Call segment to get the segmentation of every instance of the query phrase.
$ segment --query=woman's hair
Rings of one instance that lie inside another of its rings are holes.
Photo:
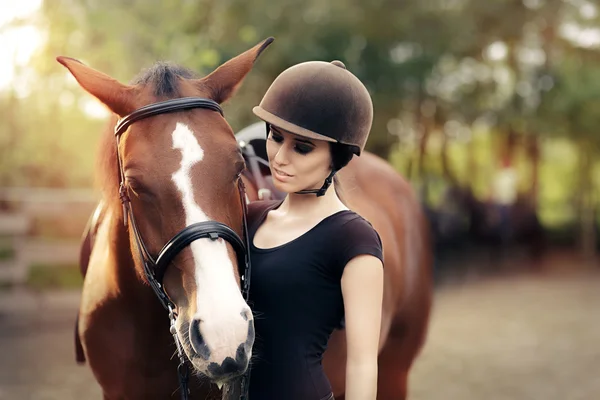
[[[345,144],[329,142],[332,161],[332,168],[338,171],[347,165],[351,160],[354,154],[354,150],[352,146],[345,145]]]
[[[330,142],[330,149],[332,161],[332,168],[336,171],[338,171],[344,167],[350,162],[353,157],[354,153],[354,149],[350,146],[339,143]],[[337,176],[334,176],[333,181],[334,187],[337,195],[340,200],[345,204],[343,196],[343,191]]]

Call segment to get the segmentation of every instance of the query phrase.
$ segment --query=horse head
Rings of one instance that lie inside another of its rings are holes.
[[[66,67],[84,89],[102,102],[121,120],[150,105],[179,98],[201,98],[213,105],[173,110],[145,116],[121,127],[116,136],[108,134],[101,159],[104,166],[104,197],[111,202],[116,221],[129,221],[127,259],[119,262],[129,265],[133,261],[139,280],[148,283],[141,247],[150,259],[158,259],[164,246],[189,227],[204,222],[219,223],[237,233],[238,238],[244,235],[244,200],[239,191],[239,179],[245,165],[232,130],[220,112],[219,104],[232,96],[261,53],[274,39],[267,39],[253,48],[228,61],[204,78],[198,78],[191,71],[166,63],[159,63],[143,73],[133,83],[126,85],[73,59],[61,57],[57,60]],[[254,340],[253,316],[240,291],[240,258],[232,244],[221,237],[203,237],[189,240],[166,264],[161,286],[176,310],[176,334],[195,370],[216,382],[229,380],[246,372]],[[127,207],[121,208],[119,194],[126,197]]]

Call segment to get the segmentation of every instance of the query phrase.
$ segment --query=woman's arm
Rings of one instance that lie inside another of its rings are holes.
[[[347,344],[346,389],[345,396],[346,400],[375,400],[377,395],[377,361],[381,319],[383,288],[383,269],[382,262],[376,257],[369,255],[361,255],[354,258],[347,263],[342,276],[341,284],[344,303]]]

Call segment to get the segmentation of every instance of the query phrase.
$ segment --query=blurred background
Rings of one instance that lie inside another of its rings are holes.
[[[411,399],[600,399],[600,342],[599,184],[600,180],[600,4],[595,0],[301,0],[192,0],[0,0],[0,370],[0,399],[63,399],[98,398],[100,392],[87,367],[75,366],[72,336],[81,280],[77,268],[80,235],[99,195],[94,183],[96,145],[110,115],[54,60],[57,55],[71,56],[126,83],[157,60],[169,60],[204,74],[267,37],[277,39],[260,58],[237,95],[224,106],[227,118],[235,132],[257,121],[251,112],[275,77],[287,67],[306,60],[340,60],[367,85],[374,101],[375,119],[367,149],[388,160],[413,185],[428,216],[433,235],[436,294],[429,339],[411,375]]]

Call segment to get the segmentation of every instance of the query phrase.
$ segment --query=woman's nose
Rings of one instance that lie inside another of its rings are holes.
[[[284,143],[279,149],[276,154],[274,159],[275,163],[281,165],[285,165],[289,163],[287,146]]]

